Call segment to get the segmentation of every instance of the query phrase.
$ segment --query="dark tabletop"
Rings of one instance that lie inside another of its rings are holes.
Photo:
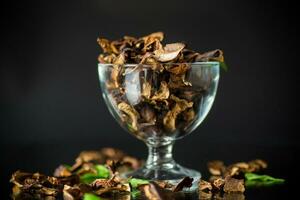
[[[258,157],[263,158],[269,162],[269,167],[264,173],[275,177],[287,179],[285,184],[272,187],[254,188],[250,188],[246,190],[245,195],[246,199],[283,199],[297,194],[296,175],[297,168],[295,162],[296,149],[281,147],[283,148],[265,147],[250,145],[235,145],[233,144],[225,146],[221,144],[204,148],[201,146],[189,146],[189,141],[193,139],[192,135],[190,139],[187,138],[177,142],[175,149],[175,157],[178,162],[185,166],[196,169],[201,171],[205,180],[209,176],[205,163],[211,159],[221,159],[228,163],[239,161],[246,161]],[[9,179],[12,172],[19,169],[31,172],[39,172],[51,175],[56,167],[62,163],[72,164],[77,153],[73,149],[80,148],[74,144],[62,145],[58,144],[44,145],[37,145],[33,144],[29,146],[23,146],[19,145],[18,148],[13,148],[3,147],[10,150],[10,154],[2,158],[4,165],[1,165],[2,176],[1,181],[2,189],[6,194],[10,194],[11,186],[9,183]],[[122,147],[132,154],[143,158],[146,154],[146,148],[138,141],[136,146],[129,145],[127,148],[125,144],[119,146]],[[91,147],[90,149],[95,149],[100,146],[82,145]],[[135,139],[131,138],[134,144]]]

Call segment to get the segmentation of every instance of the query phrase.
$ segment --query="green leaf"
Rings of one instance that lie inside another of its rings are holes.
[[[80,182],[83,183],[87,184],[91,183],[95,180],[99,178],[102,178],[97,175],[92,173],[85,173],[87,174],[82,174],[84,175],[80,176]]]
[[[224,68],[225,73],[226,72],[228,71],[228,67],[225,62],[220,62],[220,66],[223,70]]]
[[[144,184],[148,184],[150,182],[147,180],[134,178],[130,178],[128,182],[129,182],[132,188],[136,188],[140,185]]]
[[[95,165],[95,169],[97,170],[97,173],[99,177],[107,179],[108,177],[109,179],[110,173],[110,172],[106,166],[102,165]]]
[[[99,179],[105,179],[109,178],[110,174],[109,170],[103,165],[95,165],[94,167],[97,172],[96,174],[92,173],[87,173],[80,176],[80,180],[83,184],[84,183],[88,184],[93,182],[94,180]]]
[[[253,173],[245,173],[245,177],[246,181],[245,183],[247,187],[254,186],[269,186],[277,184],[281,184],[285,182],[285,180],[284,179],[276,178],[266,175],[261,175]]]
[[[93,194],[89,193],[85,193],[84,196],[83,200],[101,200],[101,198]]]

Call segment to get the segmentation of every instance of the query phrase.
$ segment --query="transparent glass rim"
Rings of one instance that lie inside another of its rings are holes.
[[[212,65],[219,66],[220,64],[220,62],[216,61],[207,61],[203,62],[199,62],[185,63],[163,63],[161,64],[168,65],[175,65],[186,64],[194,66],[197,65],[203,65],[207,66],[208,65]],[[151,65],[147,64],[123,64],[124,67],[126,67],[130,68],[140,66],[147,67],[151,67]],[[112,66],[116,64],[108,63],[98,63],[98,67],[103,67]]]

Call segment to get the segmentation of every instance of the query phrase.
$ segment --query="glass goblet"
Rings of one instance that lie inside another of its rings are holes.
[[[200,172],[186,168],[176,163],[172,156],[172,150],[175,140],[186,136],[199,126],[206,116],[211,108],[215,98],[219,79],[219,62],[197,62],[195,63],[181,63],[163,64],[164,69],[169,69],[170,72],[159,72],[153,69],[150,65],[132,64],[119,65],[107,64],[99,64],[98,69],[103,98],[110,112],[117,121],[125,130],[146,143],[148,147],[149,151],[148,157],[144,166],[137,170],[126,174],[125,176],[151,180],[160,180],[167,181],[172,184],[176,184],[186,176],[194,178],[192,189],[196,188],[201,176]],[[184,75],[176,75],[171,69],[177,68],[186,67]]]

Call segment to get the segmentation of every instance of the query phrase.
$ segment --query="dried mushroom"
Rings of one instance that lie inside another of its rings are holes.
[[[56,196],[58,193],[61,186],[61,184],[57,178],[53,177],[46,176],[42,174],[38,173],[32,173],[34,174],[23,172],[18,171],[13,174],[11,179],[10,181],[16,186],[15,191],[18,194],[22,192],[24,193],[28,193],[41,196],[41,197],[52,196]]]
[[[204,180],[200,180],[199,185],[199,190],[202,191],[211,191],[212,189],[212,184],[211,183]]]
[[[157,32],[138,38],[129,36],[125,36],[120,39],[112,41],[99,37],[97,41],[103,51],[98,58],[99,62],[105,64],[111,64],[110,77],[106,84],[106,88],[108,92],[108,97],[113,104],[114,108],[120,111],[119,114],[122,121],[131,133],[135,134],[140,137],[153,134],[157,136],[175,133],[175,129],[180,129],[182,133],[197,119],[195,111],[198,110],[199,103],[207,92],[207,86],[199,87],[193,87],[189,79],[189,74],[191,70],[191,63],[206,61],[213,61],[224,62],[223,52],[220,50],[216,50],[205,53],[199,53],[188,49],[186,45],[180,42],[167,44],[162,43],[164,36],[163,32]],[[178,102],[174,103],[174,98],[182,99],[190,103],[186,105]],[[150,70],[143,71],[145,65]],[[130,67],[125,65],[130,63]],[[127,84],[129,80],[131,84]]]
[[[217,161],[211,161],[207,164],[209,172],[213,175],[221,175],[225,169],[225,166],[223,162],[221,161],[215,160]]]
[[[193,180],[193,178],[187,177],[184,178],[176,185],[172,191],[175,192],[177,192],[183,190],[183,188],[188,187],[188,188],[192,186]]]
[[[131,128],[135,131],[137,131],[138,130],[137,125],[138,125],[137,120],[139,117],[139,115],[137,111],[132,107],[128,104],[124,102],[121,102],[118,106],[119,110],[125,113],[130,119],[131,120],[126,120],[126,119],[123,121],[129,121],[130,125]]]
[[[225,180],[222,178],[218,178],[212,181],[212,183],[213,187],[218,190],[221,190],[223,187],[225,183]]]
[[[188,108],[190,108],[193,106],[193,102],[187,102],[186,100],[177,98],[177,97],[173,95],[169,98],[175,101],[175,104],[173,108],[169,111],[168,112],[165,116],[163,120],[163,123],[166,130],[170,131],[174,131],[176,128],[176,119],[179,114]]]
[[[88,196],[92,196],[98,199],[144,199],[155,200],[159,199],[166,200],[172,200],[189,198],[183,190],[192,186],[193,178],[189,177],[184,178],[175,185],[165,181],[153,181],[133,178],[125,179],[120,176],[121,173],[128,172],[141,166],[142,162],[137,159],[126,154],[118,149],[110,148],[104,148],[97,151],[84,151],[79,154],[73,166],[61,165],[55,170],[55,177],[45,175],[38,173],[30,173],[18,171],[12,175],[11,181],[14,185],[12,189],[12,198],[16,200],[21,199],[38,199],[53,200],[57,199],[72,200],[81,200]],[[269,185],[284,183],[285,180],[276,178],[266,175],[261,175],[253,173],[253,171],[258,172],[267,167],[267,163],[260,159],[256,159],[249,162],[238,162],[227,166],[221,161],[210,161],[207,166],[212,175],[208,181],[202,180],[199,183],[199,199],[245,199],[243,193],[245,190],[245,186],[250,187],[254,185],[259,186]],[[176,97],[172,97],[173,104],[178,103],[189,104]],[[84,182],[89,179],[89,182]]]
[[[208,182],[201,180],[199,187],[200,192],[203,197],[212,195],[216,199],[222,199],[231,197],[230,193],[243,193],[245,190],[245,185],[251,187],[249,186],[266,185],[272,185],[278,183],[283,183],[285,179],[278,179],[265,175],[258,175],[251,172],[258,172],[268,167],[266,161],[260,159],[256,159],[248,162],[239,162],[226,166],[222,161],[216,160],[208,162],[207,166],[209,171],[211,175]],[[244,195],[232,195],[232,197],[236,197],[244,199]],[[208,191],[214,192],[212,194]],[[269,183],[268,180],[272,180]],[[216,196],[217,193],[220,196]]]
[[[160,85],[160,87],[158,91],[151,97],[151,100],[157,101],[155,100],[160,101],[165,100],[169,98],[169,94],[170,94],[167,83],[164,81],[162,81]]]
[[[162,189],[155,183],[149,183],[151,184],[147,184],[141,185],[137,188],[142,191],[142,192],[146,198],[146,199],[151,200],[163,200],[164,198],[163,199]]]
[[[224,62],[223,52],[221,50],[217,49],[218,50],[211,51],[201,54],[197,55],[195,59],[196,62],[203,61],[213,61]]]
[[[225,179],[224,188],[223,187],[224,192],[228,193],[235,192],[243,192],[245,191],[244,180],[241,180],[230,177],[226,177]]]
[[[171,44],[168,44],[164,47],[161,49],[155,50],[154,53],[156,59],[161,62],[167,62],[175,59],[183,49],[185,46],[184,44],[180,43],[175,43]]]

